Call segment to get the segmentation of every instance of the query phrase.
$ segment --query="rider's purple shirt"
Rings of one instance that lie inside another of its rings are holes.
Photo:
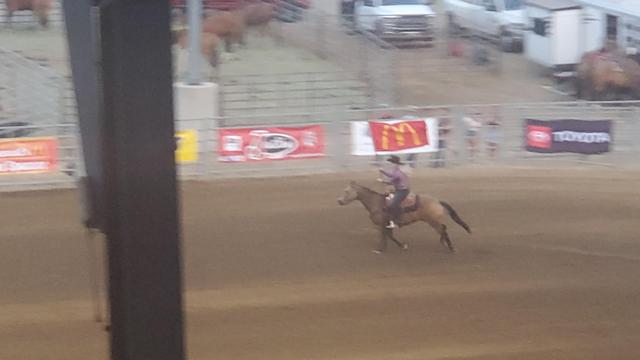
[[[398,168],[394,168],[391,172],[389,172],[382,170],[382,172],[385,176],[389,177],[390,182],[396,190],[404,190],[409,189],[409,179],[407,175]]]

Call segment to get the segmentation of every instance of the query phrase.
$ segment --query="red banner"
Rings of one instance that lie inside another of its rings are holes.
[[[411,120],[413,121],[381,122],[370,121],[369,124],[376,152],[392,152],[424,147],[431,145],[429,141],[429,136],[425,120]]]
[[[295,159],[321,157],[325,156],[325,142],[324,129],[319,124],[301,127],[255,128],[227,128],[219,130],[219,160],[225,162],[267,161],[272,160]]]
[[[58,154],[58,146],[56,138],[16,138],[0,140],[0,174],[40,173],[55,171],[57,166]]]

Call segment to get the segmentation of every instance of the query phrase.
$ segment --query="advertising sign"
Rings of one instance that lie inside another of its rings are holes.
[[[4,139],[0,140],[0,174],[11,174],[42,173],[51,172],[57,169],[58,155],[58,142],[56,138],[50,137],[43,137],[41,138],[24,138]]]
[[[426,119],[406,120],[372,121],[351,122],[352,155],[402,154],[434,152],[438,150],[438,134],[437,119],[433,118]]]
[[[219,160],[223,162],[247,162],[294,159],[325,157],[325,140],[324,129],[319,125],[309,125],[311,126],[289,127],[241,128],[229,128],[219,129]]]
[[[559,153],[563,152],[587,154],[599,154],[609,152],[612,141],[612,129],[610,120],[552,120],[545,121],[531,119],[527,119],[525,132],[526,150],[530,152],[545,153]]]
[[[176,163],[180,164],[184,164],[193,163],[198,161],[198,138],[196,130],[185,130],[181,131],[177,131],[175,136],[177,148],[176,149]]]

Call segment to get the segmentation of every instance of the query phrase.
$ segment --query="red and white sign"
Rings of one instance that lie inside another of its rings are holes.
[[[219,160],[223,162],[246,162],[290,159],[313,158],[325,156],[325,142],[324,129],[319,124],[301,127],[255,128],[227,128],[219,130]]]
[[[433,118],[426,119],[404,120],[372,121],[352,122],[351,126],[352,138],[352,155],[398,154],[420,153],[433,152],[438,151],[438,130],[437,119]]]
[[[48,137],[46,138],[17,138],[0,140],[0,174],[14,174],[37,173],[42,173],[54,171],[57,167],[58,155],[58,144],[57,139]]]
[[[549,127],[543,126],[527,125],[527,144],[529,147],[545,149],[550,149],[552,145],[552,129]]]

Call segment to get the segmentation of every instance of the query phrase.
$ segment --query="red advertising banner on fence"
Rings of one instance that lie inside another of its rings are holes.
[[[369,124],[375,148],[377,152],[384,151],[395,152],[429,145],[429,138],[427,134],[427,127],[424,120],[418,120],[414,121],[402,121],[394,123],[370,121]]]
[[[433,152],[438,150],[438,124],[436,118],[425,118],[427,119],[404,120],[364,121],[352,122],[351,126],[352,140],[352,154],[357,155],[392,154],[403,154]]]
[[[41,173],[54,171],[57,167],[58,155],[58,144],[57,139],[49,137],[45,138],[24,138],[6,139],[0,140],[0,174],[13,174],[36,173]]]
[[[223,162],[247,162],[290,159],[313,158],[325,156],[325,140],[324,129],[319,125],[309,125],[311,126],[293,127],[238,128],[229,128],[219,129],[219,160]]]

